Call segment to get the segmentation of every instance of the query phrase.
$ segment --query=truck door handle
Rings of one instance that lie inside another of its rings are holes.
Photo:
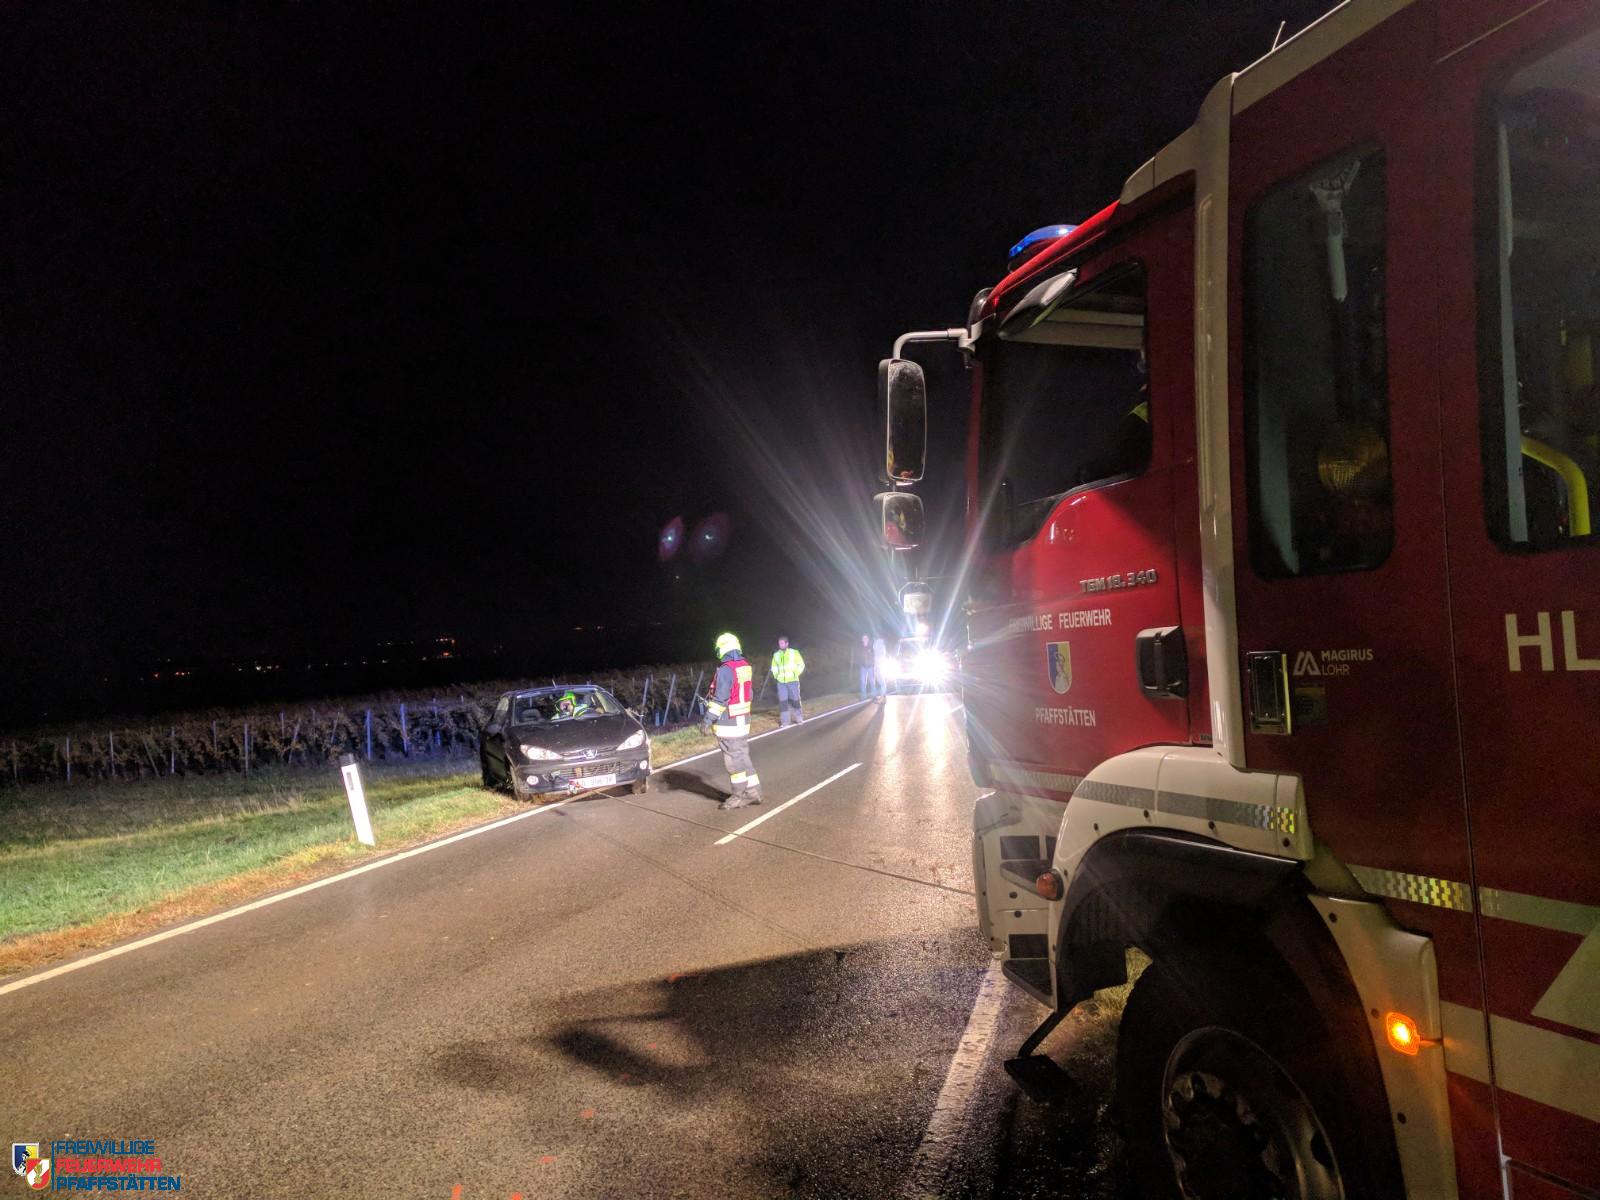
[[[1252,732],[1276,735],[1289,735],[1292,731],[1287,652],[1261,651],[1246,653],[1246,672],[1250,695],[1250,724]]]
[[[1136,636],[1136,670],[1141,691],[1152,698],[1187,696],[1188,674],[1186,644],[1181,627],[1163,627],[1142,630]]]

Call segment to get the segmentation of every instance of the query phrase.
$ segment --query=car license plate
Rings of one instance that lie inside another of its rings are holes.
[[[573,788],[600,788],[614,786],[616,782],[616,773],[597,775],[575,778],[571,781]]]

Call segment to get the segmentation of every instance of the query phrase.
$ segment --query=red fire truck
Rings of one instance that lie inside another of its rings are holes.
[[[1007,275],[975,298],[965,327],[904,335],[879,372],[889,431],[885,532],[902,549],[918,540],[926,389],[908,343],[954,342],[974,368],[967,462],[964,695],[977,800],[972,848],[980,924],[1010,979],[1051,1011],[1024,1054],[1073,1006],[1141,965],[1121,1018],[1117,1096],[1142,1197],[1442,1198],[1600,1196],[1600,549],[1590,499],[1600,484],[1600,10],[1596,0],[1351,0],[1210,92],[1193,126],[1130,176],[1118,201],[1076,226],[1048,227],[1017,244]]]

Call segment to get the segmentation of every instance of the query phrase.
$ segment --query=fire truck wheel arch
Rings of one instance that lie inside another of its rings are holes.
[[[1136,946],[1165,970],[1180,962],[1189,979],[1214,974],[1222,986],[1238,975],[1254,993],[1296,995],[1294,1010],[1305,1038],[1340,1047],[1341,1070],[1359,1076],[1349,1085],[1366,1087],[1382,1125],[1383,1161],[1394,1152],[1396,1131],[1387,1121],[1392,1109],[1430,1110],[1443,1104],[1442,1067],[1436,1060],[1382,1064],[1349,957],[1330,933],[1305,874],[1305,864],[1237,849],[1187,832],[1168,829],[1129,829],[1103,836],[1082,858],[1062,903],[1052,948],[1059,1005],[1068,1007],[1097,990],[1126,982],[1126,949]],[[1448,1118],[1440,1112],[1436,1130],[1408,1129],[1400,1154],[1411,1191],[1397,1190],[1392,1194],[1454,1195],[1454,1165],[1448,1142]],[[1368,975],[1432,976],[1431,966],[1386,961],[1365,964]],[[1401,988],[1407,1008],[1426,1009]]]
[[[1156,957],[1157,939],[1177,921],[1216,928],[1214,914],[1228,913],[1258,924],[1262,916],[1295,900],[1289,881],[1300,878],[1299,862],[1238,850],[1208,839],[1170,829],[1128,829],[1101,837],[1079,864],[1063,901],[1055,944],[1058,998],[1071,1005],[1096,991],[1125,982],[1124,948],[1135,945]],[[1305,905],[1308,922],[1318,940],[1328,939],[1313,909]]]

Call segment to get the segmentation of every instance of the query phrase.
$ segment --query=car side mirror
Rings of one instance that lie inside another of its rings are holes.
[[[631,707],[627,707],[625,710],[626,715],[636,720],[642,720],[639,712],[635,709]]]
[[[927,432],[927,400],[925,375],[919,364],[904,359],[890,358],[881,361],[878,370],[878,387],[881,406],[885,414],[886,442],[885,470],[888,481],[897,486],[904,486],[922,480],[925,467]]]
[[[902,492],[885,492],[876,497],[880,501],[884,544],[892,550],[910,550],[920,545],[924,535],[924,507],[920,496]]]

